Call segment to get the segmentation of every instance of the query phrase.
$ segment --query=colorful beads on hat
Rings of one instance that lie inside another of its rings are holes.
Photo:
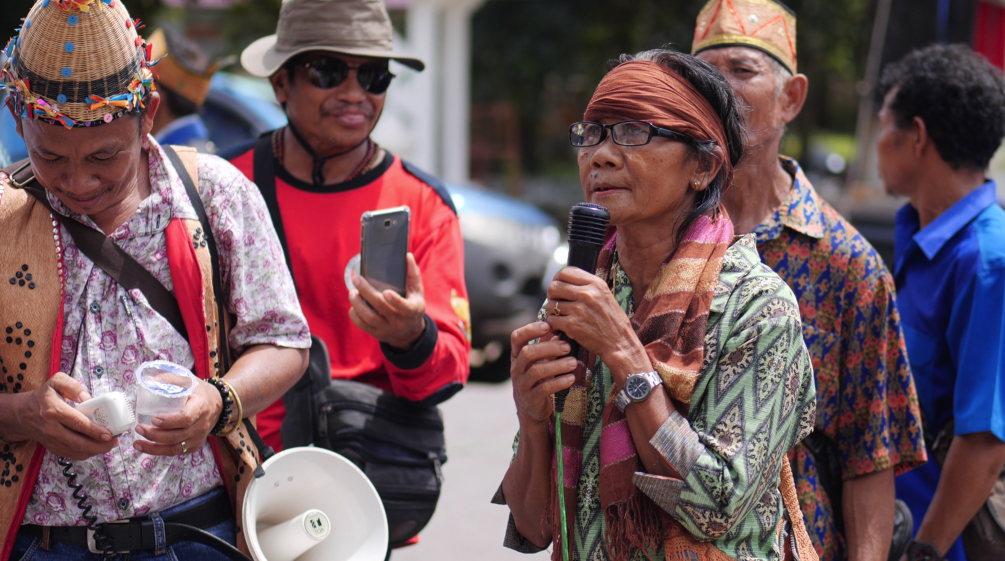
[[[59,94],[57,97],[57,102],[60,104],[66,104],[68,100],[67,96],[64,94]]]
[[[25,30],[29,29],[31,22],[30,18],[28,19],[26,19],[24,25],[23,24],[23,29]]]
[[[65,43],[64,48],[65,52],[70,53],[74,52],[75,48],[74,44],[72,42],[69,42]]]
[[[70,78],[72,74],[72,70],[68,67],[64,67],[61,71],[61,75],[66,78]]]
[[[67,23],[72,26],[73,26],[77,25],[78,21],[79,21],[77,16],[75,15],[70,15],[67,20]]]
[[[112,113],[106,113],[103,118],[104,123],[111,123],[114,118]]]
[[[43,0],[41,5],[42,5],[43,8],[48,7],[50,0]]]

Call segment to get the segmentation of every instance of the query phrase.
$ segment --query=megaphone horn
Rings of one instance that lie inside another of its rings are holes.
[[[357,466],[342,456],[321,448],[306,447],[287,449],[269,458],[261,465],[265,474],[252,480],[246,492],[242,518],[246,539],[254,561],[383,561],[386,557],[389,535],[386,516],[380,497],[370,481]]]

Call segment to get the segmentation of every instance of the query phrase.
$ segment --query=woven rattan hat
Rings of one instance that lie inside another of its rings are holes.
[[[241,57],[242,66],[251,74],[262,77],[271,76],[291,58],[302,53],[313,51],[326,51],[355,56],[391,59],[420,72],[426,65],[419,59],[400,55],[393,51],[393,30],[383,0],[283,0],[276,34],[261,38],[246,48]]]
[[[22,118],[43,120],[69,128],[95,126],[109,122],[129,112],[141,110],[153,86],[149,51],[137,33],[138,21],[133,21],[121,0],[37,0],[25,20],[18,36],[10,40],[6,48],[8,59],[0,75],[0,80],[9,94],[8,101]]]

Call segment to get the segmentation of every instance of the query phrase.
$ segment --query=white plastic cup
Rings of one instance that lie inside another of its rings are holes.
[[[139,388],[136,407],[137,423],[151,425],[154,416],[175,413],[181,410],[197,386],[198,379],[187,369],[179,365],[165,361],[154,361],[141,364],[136,372],[137,384]]]

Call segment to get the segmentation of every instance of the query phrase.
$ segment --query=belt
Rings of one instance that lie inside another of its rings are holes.
[[[218,550],[223,546],[238,551],[224,541],[203,531],[233,518],[232,510],[227,493],[218,493],[216,497],[203,504],[191,507],[162,518],[164,524],[162,544],[169,545],[188,541],[201,543]],[[98,524],[99,539],[109,552],[122,553],[157,549],[157,530],[154,520],[148,516],[123,521]],[[71,545],[88,548],[91,552],[100,553],[95,544],[94,531],[82,526],[69,527],[55,526],[23,525],[19,531],[29,536],[44,538],[47,529],[49,539]]]

